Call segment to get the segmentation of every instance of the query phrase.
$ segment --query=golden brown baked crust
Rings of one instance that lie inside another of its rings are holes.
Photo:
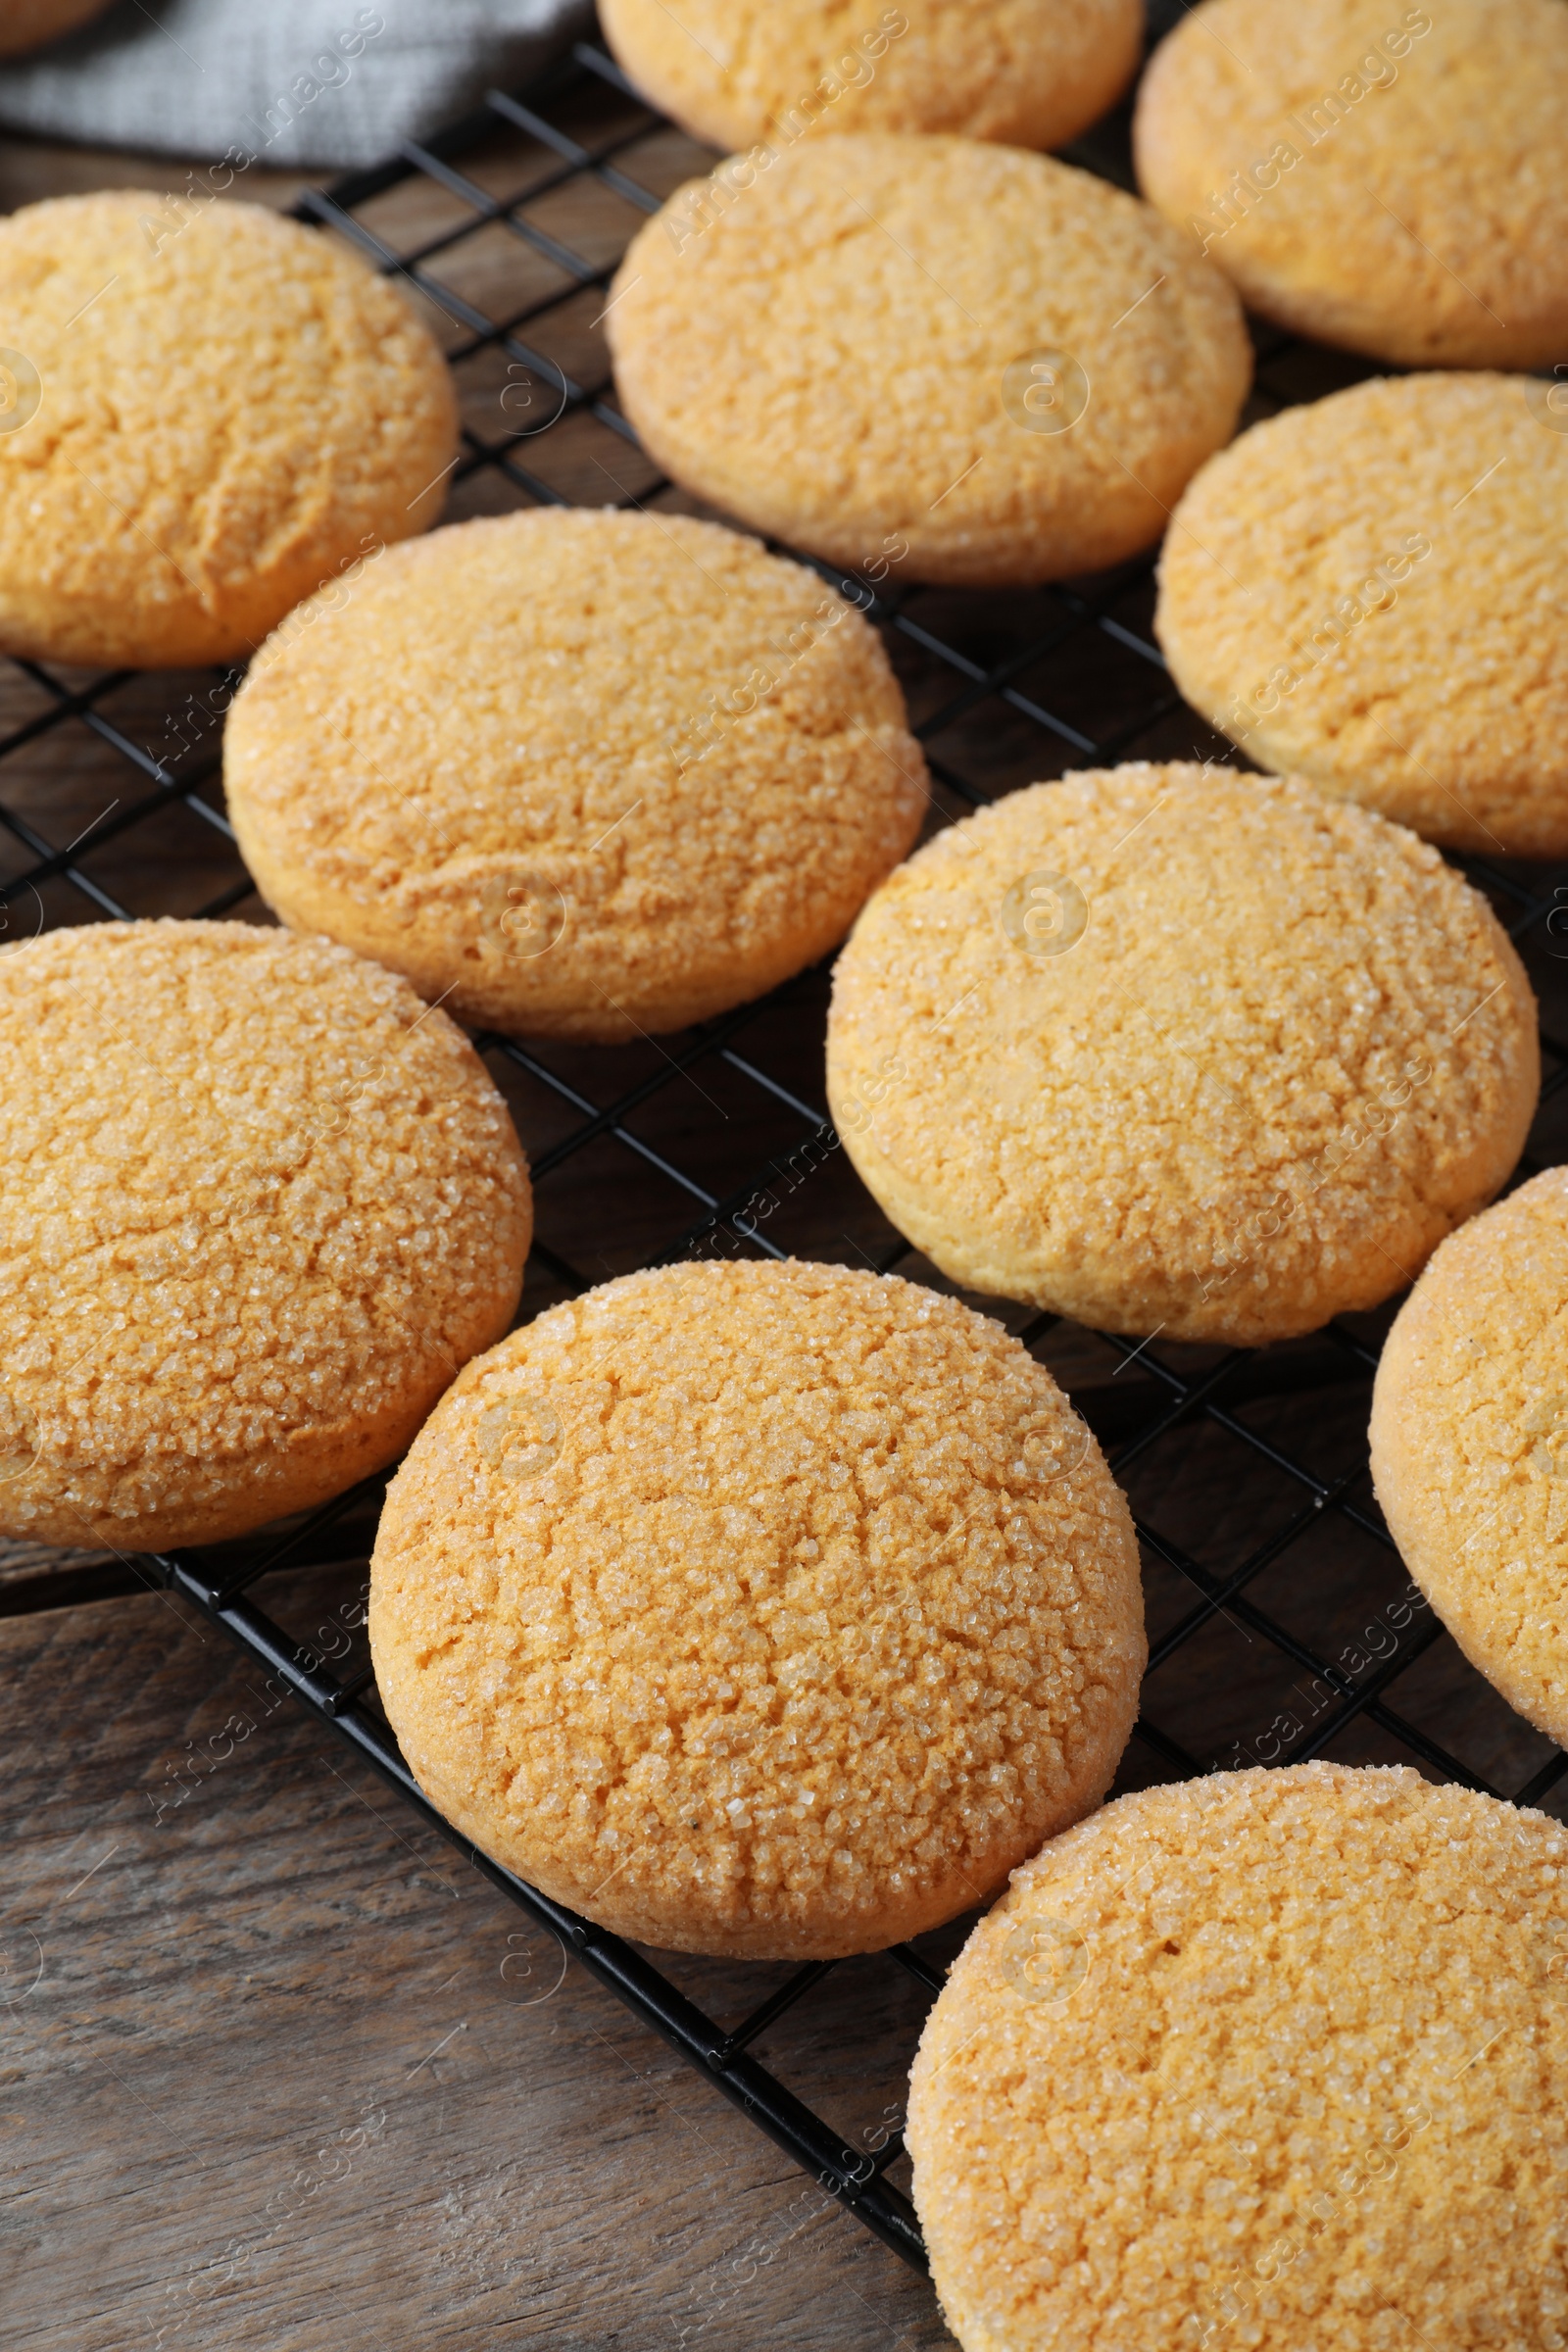
[[[456,397],[440,351],[401,297],[338,243],[258,206],[221,201],[163,205],[143,191],[126,190],[40,202],[0,221],[0,306],[6,345],[23,358],[24,420],[0,432],[0,651],[86,664],[195,665],[249,654],[302,597],[437,518],[456,437]]]
[[[818,132],[868,129],[957,133],[1028,147],[1054,147],[1073,137],[1114,103],[1137,68],[1144,23],[1142,0],[911,0],[904,9],[867,6],[856,17],[831,0],[601,0],[601,24],[618,62],[658,107],[702,138],[728,151]]]
[[[59,38],[102,13],[109,0],[6,0],[4,16],[0,23],[0,57],[16,56]]]
[[[1183,695],[1260,762],[1361,802],[1446,845],[1493,856],[1554,858],[1568,854],[1568,638],[1554,620],[1568,592],[1568,386],[1559,412],[1545,383],[1496,374],[1427,374],[1367,382],[1258,424],[1202,466],[1178,506],[1162,551],[1156,631]]]
[[[400,971],[462,1017],[521,1032],[609,1041],[678,1028],[761,994],[836,946],[868,894],[912,844],[928,803],[925,766],[879,637],[843,597],[736,533],[679,516],[545,509],[459,525],[388,555],[339,614],[322,600],[290,616],[255,665],[226,724],[225,782],[240,848],[266,899],[290,924],[331,935]]]
[[[515,1307],[532,1218],[526,1167],[504,1103],[465,1037],[400,980],[339,948],[242,923],[157,921],[55,931],[0,959],[0,1532],[62,1544],[107,1543],[123,1549],[218,1540],[334,1495],[401,1452],[464,1359],[504,1333]]]
[[[1251,354],[1232,288],[1147,206],[1090,174],[1040,155],[964,138],[864,132],[801,142],[764,169],[745,157],[679,190],[632,243],[618,273],[607,321],[622,402],[653,456],[681,483],[757,527],[854,568],[898,544],[907,576],[979,585],[1040,581],[1105,566],[1152,543],[1195,466],[1230,437],[1250,377]]]
[[[1394,2352],[1396,2347],[1563,2344],[1562,2186],[1568,2160],[1568,1836],[1558,1822],[1407,1771],[1317,1765],[1213,1776],[1124,1797],[1047,1846],[971,1936],[929,2016],[912,2072],[907,2134],[918,2205],[944,2312],[966,2352],[1171,2352],[1244,2344],[1259,2352]]]
[[[1388,0],[1200,0],[1157,48],[1140,88],[1133,137],[1139,182],[1146,195],[1236,282],[1250,309],[1309,336],[1410,366],[1550,367],[1568,350],[1568,16],[1558,0],[1447,0],[1430,10]]]
[[[391,1490],[372,1563],[369,1630],[380,1692],[405,1754],[426,1791],[466,1838],[548,1893],[622,1934],[660,1945],[739,1954],[820,1957],[881,1947],[981,1901],[1024,1853],[1100,1800],[1130,1730],[1145,1652],[1136,1544],[1125,1502],[1054,1383],[998,1325],[924,1288],[824,1264],[685,1264],[613,1282],[544,1315],[466,1370],[417,1440]]]
[[[828,1041],[828,1099],[851,1158],[891,1220],[956,1282],[1052,1308],[1102,1329],[1254,1345],[1314,1329],[1340,1311],[1372,1306],[1413,1278],[1437,1242],[1492,1198],[1517,1161],[1538,1097],[1539,1055],[1534,1001],[1517,955],[1485,901],[1405,829],[1293,781],[1141,762],[1013,794],[928,842],[869,902],[837,964]]]
[[[1548,1168],[1441,1246],[1394,1324],[1380,1361],[1370,1423],[1376,1491],[1401,1556],[1467,1656],[1522,1714],[1561,1744],[1568,1744],[1568,1168]]]

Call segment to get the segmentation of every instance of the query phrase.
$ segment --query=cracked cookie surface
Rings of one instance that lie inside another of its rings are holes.
[[[425,1790],[467,1838],[555,1898],[630,1937],[679,1949],[810,1959],[884,1947],[983,1900],[1017,1860],[1100,1800],[1130,1732],[1145,1652],[1137,1549],[1125,1501],[1053,1378],[996,1324],[929,1289],[826,1264],[685,1264],[617,1280],[545,1314],[467,1369],[420,1435],[391,1489],[372,1562],[369,1625],[379,1689],[403,1749]]]
[[[1051,158],[968,138],[864,131],[802,141],[761,171],[746,158],[677,191],[631,244],[616,278],[607,323],[621,401],[650,454],[684,487],[760,530],[850,567],[869,567],[890,534],[903,544],[904,577],[987,587],[1039,582],[1102,568],[1153,543],[1196,466],[1230,438],[1251,376],[1251,352],[1233,288],[1150,207],[1088,172]]]
[[[1568,589],[1568,385],[1495,374],[1430,374],[1366,382],[1257,424],[1200,469],[1179,503],[1160,556],[1155,631],[1186,700],[1260,762],[1374,808],[1440,844],[1484,855],[1556,858],[1568,852],[1568,641],[1556,620]]]
[[[1464,1652],[1521,1713],[1561,1744],[1568,1744],[1568,1168],[1547,1168],[1441,1246],[1396,1320],[1380,1357],[1371,1421],[1372,1463],[1378,1496],[1401,1555]]]
[[[1557,0],[1446,0],[1429,11],[1385,0],[1306,0],[1259,9],[1255,0],[1200,0],[1156,49],[1139,88],[1133,145],[1140,187],[1183,234],[1233,279],[1250,309],[1302,335],[1410,367],[1552,368],[1568,344],[1568,15]]]
[[[453,526],[387,555],[342,611],[307,604],[270,641],[234,705],[224,738],[224,783],[240,848],[267,900],[290,924],[326,933],[401,971],[465,1018],[517,1032],[611,1042],[675,1029],[760,995],[836,946],[869,893],[912,844],[928,804],[926,768],[879,637],[849,601],[741,534],[682,516],[546,509]]]
[[[619,63],[659,108],[700,137],[731,152],[773,137],[785,141],[820,128],[959,133],[1027,147],[1052,147],[1075,136],[1112,104],[1137,69],[1143,26],[1143,0],[909,0],[908,8],[850,10],[842,0],[602,0],[601,23]]]
[[[505,1103],[464,1035],[396,977],[331,945],[247,924],[162,921],[57,930],[0,959],[0,1532],[32,1541],[137,1548],[219,1540],[329,1498],[398,1455],[466,1358],[504,1333],[516,1304],[532,1218],[527,1171]]]
[[[1233,2341],[1265,2352],[1390,2352],[1406,2343],[1556,2348],[1568,2345],[1562,2223],[1568,2145],[1568,1835],[1556,1820],[1399,1769],[1315,1765],[1217,1775],[1126,1796],[1048,1845],[968,1939],[928,2019],[912,2071],[908,2130],[917,2204],[944,2311],[965,2352],[1169,2352]]]
[[[0,436],[0,649],[19,656],[91,665],[191,666],[247,656],[299,601],[388,544],[436,520],[457,434],[456,397],[442,354],[405,300],[341,244],[255,204],[160,199],[135,189],[39,202],[0,220],[0,305],[7,342],[23,359],[21,395],[33,412]]]
[[[1136,762],[1013,793],[933,838],[872,897],[836,965],[828,1038],[828,1103],[856,1167],[894,1224],[955,1281],[1117,1331],[1260,1346],[1376,1303],[1413,1278],[1437,1243],[1494,1195],[1521,1152],[1540,1089],[1534,999],[1516,954],[1487,903],[1412,833],[1294,780]]]

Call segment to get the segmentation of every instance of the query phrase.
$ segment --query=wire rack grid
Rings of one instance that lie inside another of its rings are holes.
[[[1561,1803],[1568,1758],[1515,1718],[1466,1665],[1403,1574],[1370,1493],[1365,1443],[1367,1391],[1391,1309],[1265,1352],[1133,1345],[982,1299],[1053,1367],[1100,1437],[1133,1500],[1144,1549],[1152,1649],[1144,1706],[1118,1788],[1247,1763],[1398,1760],[1524,1803]],[[601,334],[610,278],[638,222],[710,157],[643,105],[602,50],[583,43],[521,98],[500,93],[451,132],[301,199],[296,216],[349,241],[404,286],[440,333],[460,386],[465,423],[448,518],[537,503],[621,504],[699,512],[656,472],[615,404]],[[523,1315],[633,1266],[714,1250],[844,1257],[941,1283],[883,1220],[849,1171],[819,1099],[825,972],[662,1046],[556,1051],[488,1035],[478,1042],[531,1151],[538,1221]],[[162,913],[265,917],[233,848],[218,786],[220,716],[234,678],[75,674],[0,662],[0,909],[12,940],[56,922]],[[876,582],[816,565],[883,628],[947,814],[1073,766],[1136,757],[1236,757],[1175,696],[1151,631],[1152,564],[1146,560],[1093,582],[1003,596]],[[785,2052],[834,1964],[768,1980],[740,2023],[722,2024],[648,1957],[471,1854],[484,1873],[909,2265],[925,2265],[898,2130],[869,2136],[822,2117],[753,2052],[764,2039]],[[129,1576],[182,1592],[378,1771],[434,1829],[452,1835],[413,1782],[380,1712],[363,1643],[340,1665],[255,1604],[253,1588],[277,1572],[324,1562],[361,1570],[380,1481],[264,1540],[122,1564]],[[1522,866],[1466,864],[1523,949],[1544,1005],[1545,1087],[1524,1172],[1568,1155],[1563,1121],[1568,879]],[[1261,331],[1253,416],[1369,373],[1342,357]],[[1128,185],[1124,114],[1067,154]],[[883,1956],[929,1999],[942,1984],[941,1938]]]

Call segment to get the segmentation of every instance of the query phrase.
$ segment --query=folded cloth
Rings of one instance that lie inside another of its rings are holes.
[[[408,138],[419,139],[479,104],[490,87],[516,88],[593,24],[591,0],[122,0],[87,27],[0,72],[0,127],[77,142],[292,168],[346,168],[376,162]]]

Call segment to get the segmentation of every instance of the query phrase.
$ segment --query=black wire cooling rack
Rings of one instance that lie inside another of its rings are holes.
[[[1371,1494],[1364,1439],[1370,1379],[1392,1308],[1269,1351],[1135,1346],[982,1299],[1051,1365],[1099,1435],[1133,1500],[1144,1547],[1152,1653],[1142,1715],[1117,1788],[1247,1763],[1403,1761],[1520,1802],[1561,1802],[1568,1758],[1515,1717],[1464,1662],[1403,1574]],[[461,389],[465,427],[448,518],[538,502],[692,507],[651,467],[615,404],[601,334],[610,277],[636,225],[710,157],[644,106],[601,50],[582,44],[520,99],[501,94],[444,136],[301,199],[296,216],[349,241],[408,289],[442,338]],[[523,1314],[637,1265],[713,1250],[843,1257],[941,1283],[885,1223],[850,1172],[819,1101],[826,975],[818,970],[720,1021],[659,1045],[580,1050],[478,1040],[530,1150],[539,1221]],[[12,938],[55,922],[160,913],[265,916],[234,851],[216,777],[226,677],[70,676],[35,663],[0,663],[0,905]],[[1073,766],[1132,757],[1235,756],[1180,703],[1151,634],[1152,563],[1087,584],[995,595],[884,583],[816,566],[883,628],[947,814]],[[752,2054],[809,2004],[833,1968],[816,1964],[769,1986],[741,2023],[717,2022],[648,1958],[473,1855],[478,1868],[908,2264],[925,2265],[897,2131],[841,2132]],[[363,1609],[340,1610],[330,1651],[266,1615],[249,1594],[278,1569],[364,1562],[379,1481],[267,1539],[123,1565],[189,1597],[450,1837],[412,1780],[380,1713],[364,1648]],[[1545,1015],[1544,1106],[1522,1173],[1568,1156],[1563,1121],[1568,939],[1557,937],[1568,881],[1536,868],[1468,863],[1526,954]],[[1261,332],[1253,416],[1370,372],[1340,356]],[[1067,154],[1129,185],[1124,115]],[[937,1949],[897,1946],[884,1960],[933,1995],[943,1979]],[[106,1589],[100,1570],[57,1571],[50,1599]],[[902,2112],[902,2076],[884,2086]]]

